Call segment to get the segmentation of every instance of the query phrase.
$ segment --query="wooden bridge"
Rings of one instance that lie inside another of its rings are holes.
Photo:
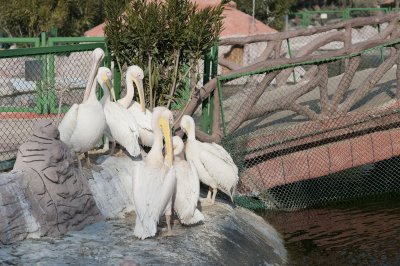
[[[219,63],[225,71],[213,79],[200,90],[194,93],[185,112],[196,115],[195,111],[201,102],[211,95],[214,99],[213,121],[211,134],[206,134],[200,131],[195,132],[202,141],[220,141],[224,134],[224,125],[226,137],[236,143],[238,149],[245,150],[244,162],[245,168],[241,175],[240,192],[252,194],[278,186],[329,175],[346,169],[376,162],[400,155],[400,24],[400,13],[385,16],[356,19],[329,26],[242,38],[232,38],[219,41],[225,53],[220,54]],[[240,46],[261,47],[257,56],[240,64],[228,56],[231,48]],[[381,31],[360,41],[352,39],[353,32],[367,26],[380,27]],[[305,39],[308,35],[313,37],[297,51],[288,51],[288,44],[298,38]]]

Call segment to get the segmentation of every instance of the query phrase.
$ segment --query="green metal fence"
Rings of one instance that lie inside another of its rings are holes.
[[[398,12],[400,11],[400,8],[348,8],[344,9],[324,10],[315,10],[305,11],[293,13],[289,15],[289,29],[300,28],[305,28],[311,26],[318,26],[322,25],[335,23],[339,21],[346,20],[359,17],[364,17],[373,16],[391,13]]]
[[[62,117],[62,113],[66,112],[72,104],[81,102],[91,64],[91,53],[96,48],[102,48],[107,52],[103,63],[107,66],[111,67],[111,61],[103,38],[47,38],[43,33],[40,38],[0,38],[1,43],[15,44],[22,48],[0,50],[0,126],[1,130],[0,141],[0,171],[11,167],[19,145],[29,137],[36,122],[42,119],[50,119],[57,124]],[[57,115],[59,103],[61,107],[61,115]]]

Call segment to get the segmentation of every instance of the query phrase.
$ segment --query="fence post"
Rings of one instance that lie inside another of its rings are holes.
[[[205,57],[204,64],[203,85],[205,85],[209,80],[213,78],[217,75],[218,65],[218,45],[214,45],[209,53]],[[213,113],[214,105],[213,101],[214,99],[213,95],[210,95],[207,99],[202,102],[202,112],[200,124],[201,130],[206,133],[212,134]]]
[[[345,9],[342,14],[343,21],[344,20],[348,20],[350,17],[350,9]]]
[[[57,113],[58,111],[58,105],[56,102],[57,96],[56,98],[55,91],[55,87],[56,83],[55,80],[55,71],[56,73],[55,66],[55,58],[54,54],[49,54],[49,60],[48,65],[49,73],[48,77],[49,79],[48,94],[48,98],[50,110],[51,113]],[[54,46],[54,39],[49,38],[48,45],[50,47]]]
[[[42,90],[43,84],[43,77],[42,80],[37,80],[35,83],[36,90],[35,101],[36,103],[35,108],[35,112],[39,114],[42,112],[43,100]],[[40,38],[36,38],[34,45],[35,49],[36,48],[40,47]],[[42,56],[36,56],[34,57],[38,60],[41,60],[43,63],[42,58]]]
[[[47,54],[44,54],[40,57],[42,57],[42,75],[41,90],[42,108],[42,113],[48,113],[49,109],[48,102],[48,89],[46,92],[47,83],[48,85],[47,68]],[[46,33],[42,31],[41,36],[41,42],[40,47],[46,47]]]
[[[118,66],[114,66],[114,84],[115,96],[117,100],[120,99],[121,91],[121,73]]]

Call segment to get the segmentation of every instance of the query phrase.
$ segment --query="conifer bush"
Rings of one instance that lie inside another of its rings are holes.
[[[188,96],[188,90],[192,92],[200,76],[199,61],[203,56],[217,41],[222,28],[222,17],[223,5],[198,9],[196,4],[188,0],[167,0],[161,1],[157,0],[151,1],[136,0],[124,2],[119,0],[120,6],[113,0],[108,0],[105,7],[106,19],[105,33],[107,37],[107,43],[113,58],[117,62],[119,67],[135,64],[143,68],[146,76],[144,81],[145,93],[147,107],[151,109],[155,106],[166,105],[170,107],[174,102],[179,108],[183,108],[182,95]],[[187,82],[188,77],[192,80]]]

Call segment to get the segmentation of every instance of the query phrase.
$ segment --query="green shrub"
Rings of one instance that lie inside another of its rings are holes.
[[[198,10],[196,5],[189,0],[180,0],[150,1],[135,0],[125,3],[120,1],[121,5],[117,5],[115,1],[108,0],[105,7],[106,17],[105,31],[108,45],[114,60],[118,62],[120,69],[124,65],[136,64],[145,69],[146,77],[144,82],[147,105],[151,108],[158,105],[169,105],[174,101],[176,106],[182,106],[182,99],[177,99],[183,95],[185,84],[196,84],[196,82],[185,82],[188,78],[187,73],[196,73],[190,77],[198,80],[199,76],[198,63],[202,56],[217,42],[222,25],[222,4],[214,8],[207,8]],[[188,66],[192,70],[188,71],[184,66]]]

